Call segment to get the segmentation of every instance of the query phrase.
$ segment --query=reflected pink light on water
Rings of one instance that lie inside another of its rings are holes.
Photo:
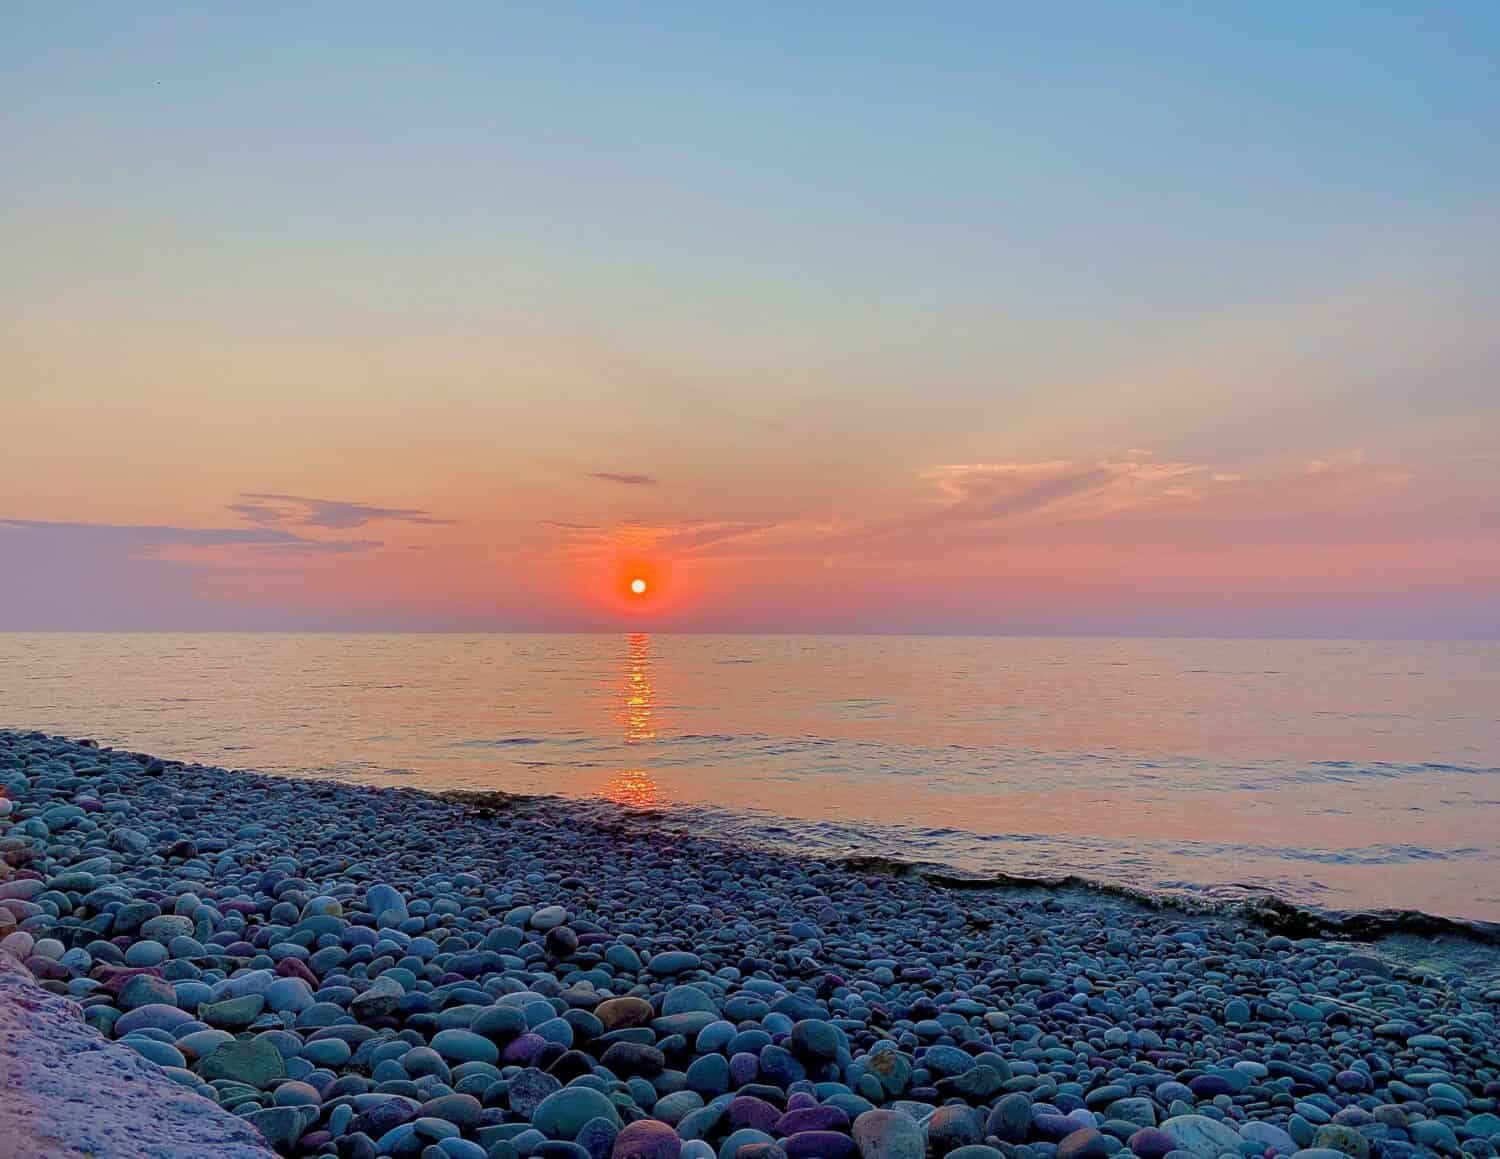
[[[1500,920],[1500,852],[1495,841],[1500,645],[1485,643],[861,637],[84,634],[0,637],[0,696],[12,725],[94,738],[174,758],[428,789],[462,788],[609,798],[638,806],[706,806],[811,822],[914,827],[970,868],[1074,871],[1137,882],[1287,881],[1321,904],[1403,906]]]

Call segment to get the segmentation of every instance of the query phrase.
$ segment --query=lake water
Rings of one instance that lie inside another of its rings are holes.
[[[81,736],[158,755],[271,772],[435,789],[460,788],[607,798],[629,808],[663,808],[700,830],[822,855],[857,853],[947,864],[971,874],[1080,875],[1140,887],[1226,897],[1256,891],[1331,909],[1394,907],[1500,921],[1500,643],[762,636],[0,634],[0,725]]]

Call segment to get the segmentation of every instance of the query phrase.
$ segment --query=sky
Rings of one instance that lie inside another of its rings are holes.
[[[619,630],[1495,637],[1500,636],[1500,13],[1495,3],[759,5],[72,5],[8,4],[0,78],[0,629]]]

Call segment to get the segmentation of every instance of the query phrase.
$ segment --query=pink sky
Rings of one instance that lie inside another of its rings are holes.
[[[783,497],[725,496],[726,518],[693,492],[726,485],[722,476],[641,478],[643,471],[580,471],[570,480],[551,464],[529,464],[536,494],[523,506],[459,484],[445,494],[395,486],[329,489],[370,499],[317,500],[284,492],[239,492],[202,511],[195,500],[170,523],[137,524],[129,487],[113,498],[122,512],[110,521],[13,520],[0,527],[7,627],[582,629],[964,631],[1240,634],[1481,634],[1494,631],[1493,594],[1500,570],[1495,511],[1485,500],[1493,459],[1449,463],[1439,478],[1353,450],[1308,460],[1276,459],[1228,470],[1133,449],[1113,458],[936,464],[902,479],[878,477],[881,504],[790,503]],[[643,599],[626,590],[637,575],[650,583]],[[516,488],[527,488],[526,472],[513,466]]]
[[[1330,326],[1340,307],[1268,309],[1272,321],[1222,323],[1193,349],[1041,387],[983,390],[758,385],[726,373],[712,386],[658,353],[512,323],[428,332],[412,321],[365,319],[358,334],[247,336],[222,318],[187,327],[111,310],[66,320],[40,309],[5,326],[14,434],[0,467],[0,625],[6,628],[597,629],[1485,636],[1500,633],[1500,411],[1481,393],[1476,405],[1389,417],[1389,400],[1362,407],[1358,385],[1439,357],[1453,336],[1432,322],[1452,287],[1434,281],[1424,302],[1405,284],[1358,287],[1352,335]],[[1403,332],[1371,340],[1364,328],[1386,311],[1405,314]],[[646,599],[625,592],[634,574],[652,579]],[[1309,353],[1298,333],[1324,326]]]
[[[245,13],[30,15],[0,50],[0,148],[12,159],[0,195],[7,235],[0,293],[0,628],[597,629],[1500,636],[1500,235],[1493,62],[1481,53],[1493,7],[1452,14],[1453,30],[1398,11],[1316,23],[1285,9],[1090,15],[1100,35],[1078,36],[1072,17],[977,10],[950,28],[895,10],[848,20],[802,10],[795,40],[710,13],[625,21],[474,8],[459,29],[387,13],[359,23],[299,12],[303,36],[283,43]],[[639,569],[654,578],[646,599],[624,597]]]

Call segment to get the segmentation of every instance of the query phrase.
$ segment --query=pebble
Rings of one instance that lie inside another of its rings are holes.
[[[1169,1118],[1160,1125],[1162,1132],[1174,1140],[1177,1149],[1184,1151],[1203,1159],[1214,1159],[1223,1154],[1236,1152],[1240,1140],[1238,1133],[1224,1122],[1198,1114],[1187,1114]]]
[[[612,1151],[612,1159],[679,1159],[683,1142],[669,1125],[655,1120],[643,1119],[625,1126],[615,1138]]]
[[[341,784],[299,782],[168,762],[32,733],[0,733],[0,946],[29,963],[42,985],[75,998],[91,1025],[247,1119],[284,1155],[452,1159],[1103,1159],[1118,1152],[1146,1159],[1408,1159],[1421,1154],[1494,1159],[1500,1135],[1500,988],[1315,939],[1274,934],[1234,916],[1155,910],[1104,895],[940,888],[909,877],[722,846],[583,802],[513,807]]]
[[[530,1120],[548,1137],[574,1139],[584,1127],[593,1121],[602,1119],[618,1128],[621,1124],[620,1115],[612,1101],[597,1089],[584,1086],[569,1086],[545,1097],[537,1106]]]

